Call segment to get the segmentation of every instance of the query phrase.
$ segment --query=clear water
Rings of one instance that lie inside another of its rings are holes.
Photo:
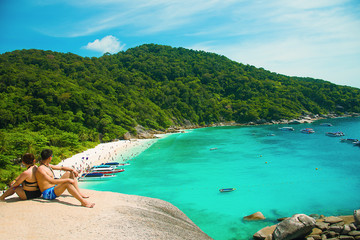
[[[192,130],[187,133],[171,135],[158,141],[132,161],[125,171],[110,181],[87,183],[80,187],[103,191],[110,191],[159,198],[172,203],[181,210],[208,235],[217,240],[228,239],[251,239],[253,234],[263,227],[275,224],[277,218],[291,216],[296,213],[333,215],[352,214],[353,210],[360,208],[360,148],[346,143],[340,143],[340,138],[324,136],[327,131],[343,131],[347,138],[360,138],[360,118],[341,118],[317,121],[312,124],[293,125],[296,131],[290,132],[277,130],[281,125],[238,127],[217,127]],[[244,222],[242,218],[260,210],[268,220],[257,222]],[[303,134],[299,130],[306,127],[314,128],[315,134]],[[220,193],[220,188],[236,188],[234,192]],[[323,122],[333,123],[333,127],[319,126]],[[267,136],[273,132],[274,136]]]

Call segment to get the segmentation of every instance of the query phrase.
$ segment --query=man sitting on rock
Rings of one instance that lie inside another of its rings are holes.
[[[84,199],[89,197],[80,192],[76,178],[78,176],[78,172],[71,168],[67,167],[61,167],[50,164],[54,153],[50,149],[46,149],[41,152],[41,164],[38,168],[36,174],[36,178],[44,199],[52,200],[59,196],[66,190],[80,202],[82,206],[90,208],[94,207],[95,204]],[[60,179],[55,179],[53,169],[67,171]]]

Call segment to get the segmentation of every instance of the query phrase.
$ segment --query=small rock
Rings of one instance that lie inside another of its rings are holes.
[[[352,231],[348,233],[348,235],[353,236],[360,236],[360,231]]]
[[[338,223],[343,221],[342,219],[338,217],[330,216],[331,217],[326,217],[324,218],[324,222],[330,223],[331,224]]]
[[[322,234],[323,231],[321,229],[314,227],[316,228],[313,228],[312,233],[311,231],[310,235],[318,235]]]
[[[332,225],[329,227],[329,231],[335,231],[333,232],[340,233],[343,229],[343,227],[341,226]]]
[[[355,236],[355,240],[360,240],[360,236]]]
[[[261,212],[258,212],[254,213],[250,215],[244,217],[243,219],[246,220],[250,221],[257,220],[262,220],[266,219],[262,213]]]
[[[322,230],[323,230],[323,231],[328,229],[330,224],[329,223],[321,222],[316,222],[316,227]]]
[[[339,238],[341,240],[354,240],[354,237],[346,235],[340,235]]]
[[[345,223],[344,221],[337,223],[331,225],[334,226],[338,226],[342,227],[346,224]]]
[[[261,240],[266,239],[267,236],[272,235],[272,234],[274,231],[276,227],[276,225],[272,225],[274,226],[268,226],[260,230],[253,235],[253,238],[256,239]]]
[[[345,224],[342,232],[342,235],[347,235],[351,230],[350,226],[347,224],[346,225]]]
[[[339,233],[337,233],[333,231],[329,231],[329,233],[328,231],[326,235],[327,237],[328,238],[333,238],[339,236]]]
[[[316,240],[311,236],[307,237],[306,236],[306,240]]]
[[[355,210],[353,216],[354,214],[355,225],[359,226],[360,224],[360,208],[359,210]]]
[[[321,235],[311,235],[311,237],[315,240],[322,240]]]
[[[327,238],[325,234],[322,234],[321,237],[322,240],[326,240]]]
[[[352,224],[349,224],[349,226],[351,230],[352,231],[357,230],[357,228],[354,223],[350,223]]]

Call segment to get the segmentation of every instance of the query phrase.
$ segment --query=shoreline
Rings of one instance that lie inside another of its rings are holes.
[[[156,138],[148,139],[142,139],[120,140],[115,141],[111,142],[103,143],[98,144],[95,148],[89,149],[80,153],[74,155],[69,158],[63,160],[56,165],[58,166],[64,166],[73,168],[79,172],[79,176],[89,170],[92,166],[99,165],[102,163],[117,161],[118,162],[123,163],[135,160],[136,156],[137,156],[147,149],[159,139],[169,136],[172,132],[167,134],[156,134]],[[59,178],[66,172],[64,171],[55,171],[55,177]]]
[[[63,160],[56,165],[59,166],[64,166],[71,167],[78,171],[81,174],[88,171],[92,166],[99,165],[106,162],[117,161],[121,163],[130,161],[147,149],[159,139],[163,138],[176,133],[183,133],[187,130],[210,127],[241,126],[251,126],[274,125],[282,124],[295,125],[308,123],[312,123],[319,120],[340,118],[353,117],[360,117],[360,114],[352,113],[354,114],[335,115],[337,114],[319,115],[310,114],[308,115],[303,115],[297,119],[276,121],[272,120],[268,122],[263,120],[259,120],[256,122],[240,123],[228,122],[224,122],[202,126],[187,126],[187,128],[182,128],[176,127],[163,132],[159,131],[149,131],[149,138],[143,138],[139,139],[137,138],[126,140],[119,140],[111,142],[103,143],[98,144],[95,148],[90,149],[74,155],[69,158]],[[56,171],[54,176],[58,178],[61,177],[64,171]]]

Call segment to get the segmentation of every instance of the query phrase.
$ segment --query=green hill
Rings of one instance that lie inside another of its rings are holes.
[[[263,119],[267,121],[297,117],[304,112],[317,114],[355,112],[360,112],[360,89],[336,85],[326,81],[307,78],[290,77],[270,72],[260,68],[235,62],[217,54],[159,45],[150,44],[140,46],[114,55],[106,54],[99,58],[80,57],[74,54],[37,50],[21,50],[0,54],[0,143],[0,181],[5,181],[13,177],[9,175],[14,169],[12,162],[26,152],[38,153],[42,148],[49,146],[54,149],[57,161],[94,145],[101,141],[105,142],[117,138],[121,138],[127,131],[136,136],[136,127],[139,125],[147,129],[164,130],[171,126],[202,125],[230,121],[241,123]]]

